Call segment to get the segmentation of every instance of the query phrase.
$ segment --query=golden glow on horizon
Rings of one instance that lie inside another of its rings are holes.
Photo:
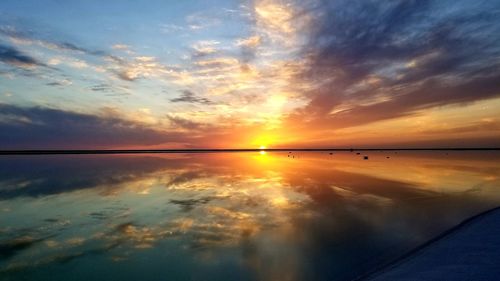
[[[275,143],[276,138],[273,136],[265,134],[263,134],[253,139],[252,143],[251,141],[251,146],[256,147],[254,146],[258,146],[260,150],[261,149],[265,149],[270,145],[268,144]]]

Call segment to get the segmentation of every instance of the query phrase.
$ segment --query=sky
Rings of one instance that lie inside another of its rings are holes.
[[[147,1],[1,0],[0,5],[0,149],[221,148],[254,148],[264,146],[269,148],[426,147],[500,147],[500,5],[499,1],[459,0],[393,0],[389,1],[361,0],[310,0],[300,1],[260,0],[248,1],[226,0]]]

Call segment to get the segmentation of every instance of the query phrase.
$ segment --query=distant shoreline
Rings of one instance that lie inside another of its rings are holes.
[[[217,153],[221,152],[225,153],[230,152],[259,152],[263,151],[268,152],[327,152],[374,151],[491,151],[500,150],[500,148],[288,148],[260,149],[256,148],[254,149],[125,149],[93,150],[85,149],[63,150],[0,150],[0,155],[43,155],[66,154],[148,154],[153,153],[162,154],[185,153]]]

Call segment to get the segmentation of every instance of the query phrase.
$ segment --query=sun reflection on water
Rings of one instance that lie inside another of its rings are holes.
[[[256,153],[83,157],[65,158],[0,161],[6,173],[0,173],[0,199],[3,210],[0,214],[0,248],[9,249],[0,261],[0,274],[28,273],[35,269],[45,269],[52,274],[62,274],[65,263],[70,261],[81,267],[96,266],[97,258],[102,263],[109,262],[106,270],[133,270],[133,263],[126,268],[119,266],[146,256],[152,261],[149,267],[161,268],[164,262],[182,269],[183,264],[214,271],[206,257],[219,260],[230,251],[244,251],[244,256],[232,255],[232,260],[244,259],[239,265],[255,273],[259,280],[272,279],[292,264],[306,265],[305,261],[333,261],[324,265],[339,276],[350,276],[346,268],[354,268],[359,261],[352,255],[352,265],[338,257],[363,251],[363,256],[373,256],[374,264],[379,258],[398,254],[418,242],[406,237],[428,237],[467,215],[500,203],[498,191],[500,165],[493,156],[481,155],[453,156],[400,154],[389,159],[382,153],[370,155],[369,162],[352,153],[293,153],[298,157],[292,158],[286,153]],[[304,279],[309,269],[298,267],[296,279]],[[172,259],[158,253],[159,248],[183,258]],[[386,253],[384,241],[392,241],[394,252]],[[45,167],[37,172],[32,171],[37,167]],[[279,265],[269,261],[280,259]],[[22,184],[23,188],[10,188]],[[339,243],[344,248],[333,247]],[[49,265],[59,269],[54,272]]]

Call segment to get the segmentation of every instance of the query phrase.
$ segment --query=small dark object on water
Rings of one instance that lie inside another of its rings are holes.
[[[363,156],[364,161],[365,160],[368,160],[368,156]]]
[[[329,155],[332,155],[334,153],[330,152]]]
[[[360,155],[359,151],[358,153],[355,154]]]
[[[391,157],[388,156],[385,158],[389,159]]]

